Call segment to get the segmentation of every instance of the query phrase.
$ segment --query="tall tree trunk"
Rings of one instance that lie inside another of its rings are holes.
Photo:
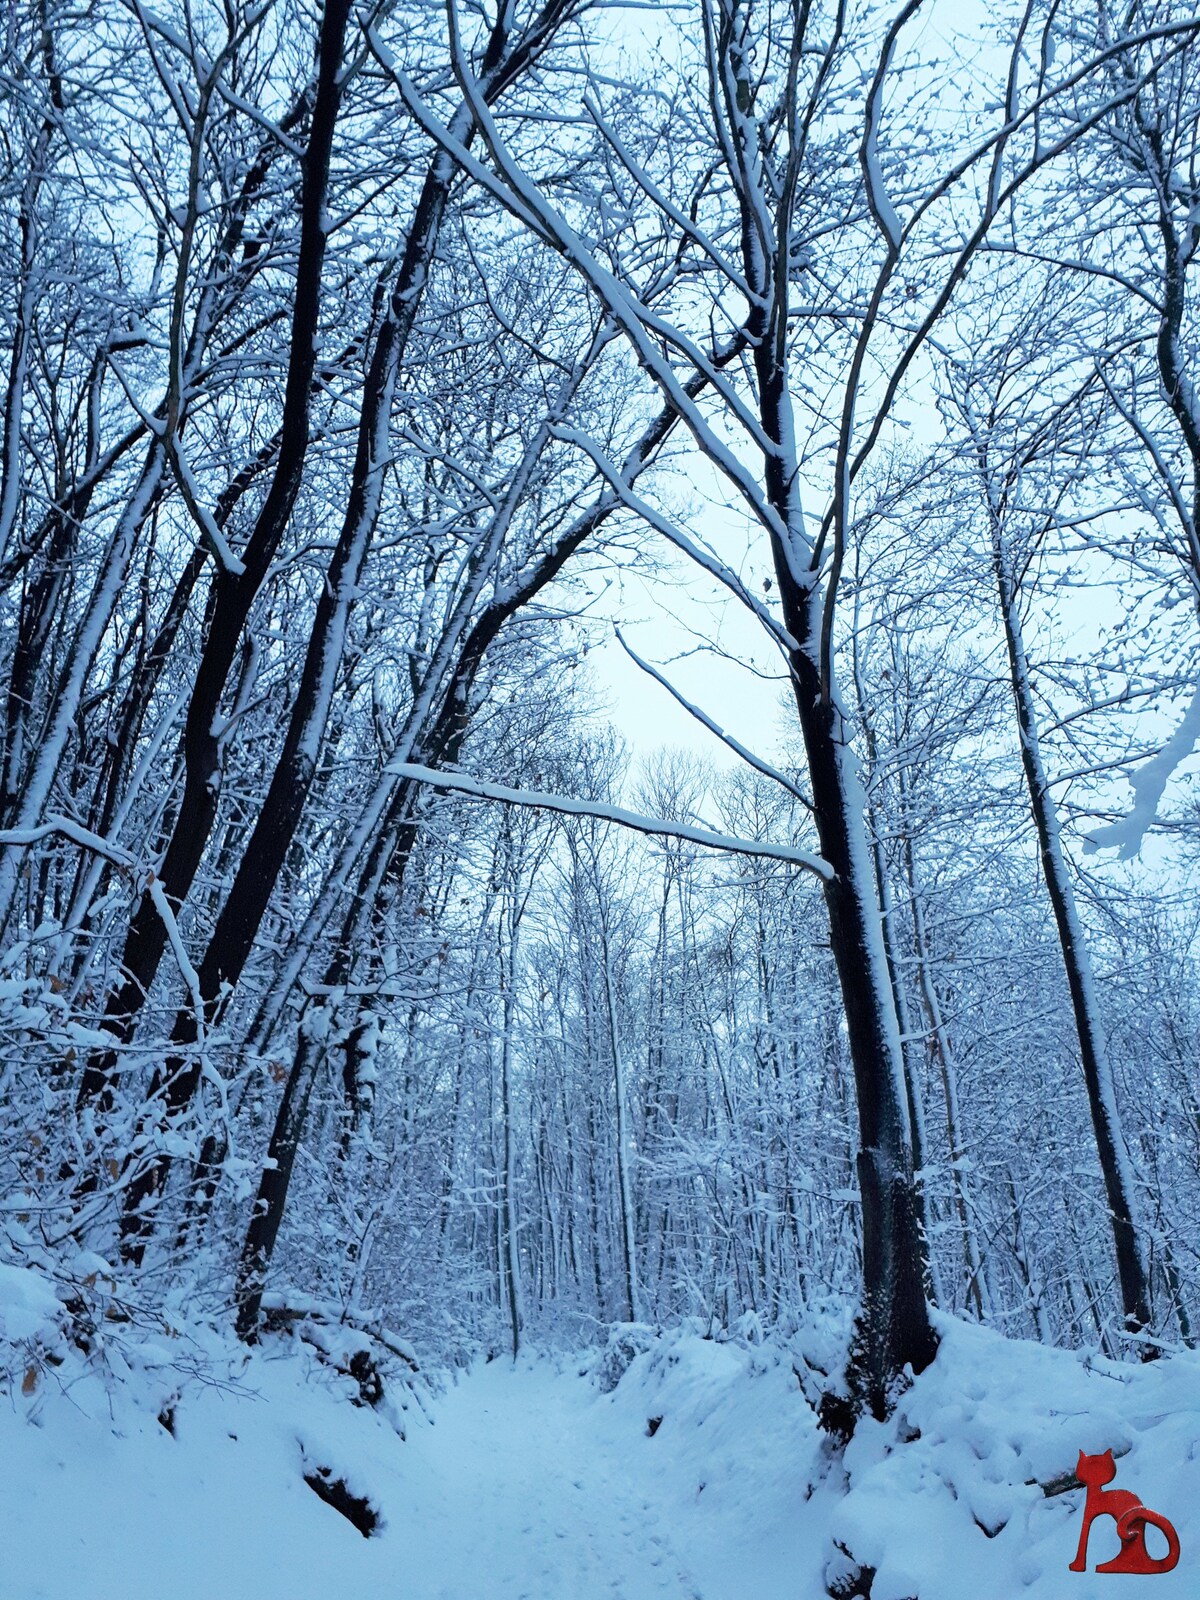
[[[137,485],[108,542],[93,587],[70,644],[56,688],[47,723],[11,816],[16,828],[33,827],[41,820],[76,720],[84,688],[119,598],[142,526],[157,499],[166,469],[166,452],[160,440],[153,442]],[[0,930],[12,912],[18,884],[18,849],[10,846],[0,854]]]
[[[0,566],[6,560],[19,515],[22,497],[21,439],[30,351],[34,338],[34,314],[42,284],[37,261],[42,234],[41,191],[51,171],[50,147],[64,126],[66,103],[47,5],[40,6],[40,51],[46,80],[44,111],[28,157],[27,172],[16,211],[20,246],[17,269],[20,288],[16,303],[0,444]]]
[[[501,1124],[500,1190],[499,1214],[502,1270],[510,1327],[513,1360],[519,1356],[523,1319],[518,1223],[516,1212],[516,1159],[513,1120],[512,1089],[512,1038],[515,1007],[515,938],[501,958],[501,978],[504,988],[499,1094],[499,1109]]]
[[[1009,662],[1011,686],[1019,725],[1022,764],[1071,999],[1086,1090],[1112,1228],[1125,1328],[1132,1335],[1148,1330],[1152,1323],[1150,1286],[1136,1214],[1136,1188],[1121,1127],[1107,1045],[1086,940],[1078,912],[1062,842],[1058,816],[1041,755],[1036,713],[1024,643],[1019,603],[998,511],[992,506],[993,559]],[[1152,1344],[1139,1346],[1145,1360],[1157,1354]]]
[[[936,1254],[932,1245],[931,1208],[927,1182],[922,1175],[929,1159],[923,1102],[913,1056],[914,1038],[899,955],[895,908],[892,899],[888,867],[878,823],[868,803],[865,820],[870,833],[875,880],[886,964],[899,1032],[914,1177],[923,1247],[923,1274],[928,1295],[934,1304],[945,1303]],[[853,676],[860,721],[863,725],[869,772],[878,773],[877,736],[869,714],[857,647],[853,655]],[[905,848],[911,847],[904,817]]]
[[[859,1136],[856,1164],[862,1205],[863,1294],[847,1375],[851,1401],[848,1413],[830,1396],[826,1418],[834,1431],[848,1432],[861,1409],[885,1417],[906,1368],[918,1374],[933,1360],[937,1348],[924,1291],[925,1242],[921,1230],[921,1200],[914,1178],[902,1048],[886,954],[866,822],[866,799],[856,767],[848,721],[837,692],[830,647],[823,636],[825,590],[815,572],[800,569],[797,554],[808,546],[798,499],[800,465],[794,454],[794,429],[782,327],[766,328],[755,351],[761,420],[776,449],[766,458],[766,489],[780,529],[771,533],[772,557],[786,629],[794,643],[788,653],[793,693],[804,743],[820,852],[833,871],[823,887],[855,1081]]]
[[[617,1191],[622,1253],[623,1284],[626,1320],[637,1323],[642,1318],[638,1281],[635,1236],[635,1215],[629,1163],[629,1138],[626,1076],[620,1047],[610,947],[607,928],[601,927],[601,958],[606,1010],[607,1031],[610,1044],[614,1088]]]

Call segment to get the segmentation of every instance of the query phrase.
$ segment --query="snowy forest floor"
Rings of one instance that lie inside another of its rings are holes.
[[[694,1331],[621,1333],[599,1354],[495,1359],[429,1385],[392,1380],[380,1406],[353,1405],[357,1383],[335,1370],[355,1349],[355,1337],[329,1332],[325,1354],[293,1338],[274,1337],[250,1355],[210,1330],[101,1328],[87,1357],[54,1346],[62,1305],[38,1275],[0,1266],[0,1376],[0,1591],[7,1600],[396,1600],[817,1600],[849,1565],[838,1544],[875,1571],[870,1600],[1101,1599],[1112,1591],[1110,1576],[1070,1574],[1084,1498],[1079,1490],[1047,1496],[1041,1487],[1072,1470],[1078,1451],[1118,1453],[1118,1482],[1175,1522],[1184,1552],[1177,1570],[1154,1578],[1154,1600],[1197,1594],[1200,1535],[1200,1361],[1189,1353],[1140,1369],[1015,1342],[946,1320],[939,1362],[908,1392],[890,1424],[865,1424],[843,1455],[821,1440],[797,1376],[797,1341],[708,1340]],[[367,1539],[304,1481],[322,1469],[376,1509],[380,1525]],[[1097,1523],[1090,1565],[1116,1553],[1111,1523]]]

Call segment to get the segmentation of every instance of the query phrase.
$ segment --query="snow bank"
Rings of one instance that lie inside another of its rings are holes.
[[[0,1462],[0,1595],[5,1600],[62,1600],[82,1594],[101,1600],[320,1600],[345,1593],[362,1600],[398,1600],[394,1563],[309,1488],[304,1475],[323,1468],[388,1515],[405,1504],[398,1413],[411,1427],[427,1425],[411,1390],[391,1389],[391,1410],[361,1405],[359,1381],[347,1370],[362,1337],[345,1329],[345,1351],[335,1348],[338,1330],[324,1335],[335,1359],[294,1337],[273,1339],[253,1353],[205,1327],[142,1319],[98,1293],[87,1307],[30,1268],[0,1267]]]
[[[61,1330],[64,1308],[58,1296],[43,1277],[32,1270],[0,1263],[0,1349],[6,1349],[10,1355],[23,1352],[35,1360],[41,1352],[57,1350],[62,1341]]]
[[[830,1509],[830,1533],[861,1565],[877,1567],[871,1600],[961,1600],[968,1577],[971,1600],[1009,1600],[1018,1593],[1038,1600],[1109,1595],[1113,1575],[1069,1573],[1079,1534],[1084,1491],[1060,1492],[1073,1476],[1079,1451],[1097,1455],[1110,1447],[1119,1458],[1116,1482],[1175,1523],[1184,1553],[1176,1571],[1156,1576],[1153,1594],[1163,1600],[1197,1593],[1200,1545],[1200,1360],[1192,1352],[1140,1368],[1016,1341],[943,1317],[941,1350],[934,1366],[917,1381],[888,1425],[863,1424],[844,1454],[845,1490]],[[1115,1556],[1119,1546],[1112,1520],[1103,1519],[1093,1530],[1088,1567]]]
[[[873,1600],[1064,1600],[1111,1600],[1112,1576],[1093,1572],[1120,1548],[1112,1520],[1102,1518],[1093,1529],[1087,1574],[1070,1573],[1080,1529],[1084,1490],[1070,1488],[1080,1451],[1118,1455],[1116,1483],[1174,1522],[1183,1550],[1177,1570],[1154,1577],[1156,1600],[1200,1594],[1200,1356],[1187,1352],[1141,1368],[1001,1337],[985,1329],[941,1317],[942,1346],[934,1366],[913,1385],[888,1424],[863,1423],[842,1456],[822,1441],[800,1392],[807,1375],[786,1346],[706,1341],[691,1333],[665,1337],[631,1361],[611,1400],[631,1430],[640,1420],[645,1455],[655,1457],[674,1515],[695,1547],[710,1546],[703,1566],[722,1581],[704,1596],[786,1595],[793,1599],[868,1592]],[[1166,1550],[1151,1531],[1151,1555]]]
[[[810,1494],[821,1473],[824,1447],[787,1346],[776,1342],[758,1344],[746,1339],[718,1341],[686,1329],[662,1337],[633,1359],[611,1395],[597,1402],[631,1454],[630,1470],[654,1485],[656,1508],[695,1570],[703,1573],[702,1600],[804,1600],[825,1594],[821,1578],[824,1529]],[[598,1388],[610,1365],[612,1347],[624,1343],[626,1330],[615,1330],[608,1347],[587,1369]]]

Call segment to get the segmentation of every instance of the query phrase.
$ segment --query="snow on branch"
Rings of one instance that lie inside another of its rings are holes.
[[[40,842],[51,835],[58,835],[67,838],[81,847],[104,857],[114,864],[126,868],[137,869],[138,859],[130,852],[66,817],[54,815],[35,825],[0,830],[0,848],[27,848]]]
[[[234,554],[214,518],[205,507],[194,479],[181,442],[176,435],[167,438],[168,451],[184,501],[200,532],[202,539],[217,562],[230,576],[239,577],[245,574],[245,565]]]
[[[1129,778],[1134,798],[1133,809],[1119,822],[1092,832],[1084,844],[1085,854],[1092,854],[1101,849],[1118,848],[1121,861],[1137,857],[1146,834],[1158,819],[1158,807],[1168,782],[1177,768],[1191,753],[1200,735],[1200,687],[1198,687],[1178,727],[1158,753]]]
[[[888,30],[866,103],[863,137],[859,154],[869,206],[874,219],[887,244],[892,258],[899,254],[903,236],[903,229],[887,192],[878,156],[878,135],[884,85],[889,73],[900,32],[906,24],[920,9],[925,0],[910,0]]]
[[[658,209],[672,221],[682,233],[692,240],[751,304],[763,304],[762,296],[756,293],[736,266],[699,225],[671,201],[645,170],[616,131],[604,117],[594,98],[586,93],[583,101],[584,109],[628,173]]]
[[[562,442],[573,444],[589,457],[622,503],[736,596],[761,622],[783,651],[790,652],[797,648],[796,640],[766,606],[750,593],[738,575],[713,552],[704,548],[680,529],[671,519],[659,512],[633,490],[626,478],[592,437],[577,429],[559,425],[554,428],[554,436]]]
[[[584,241],[523,171],[504,143],[467,65],[456,56],[456,72],[480,134],[497,170],[474,157],[452,129],[442,123],[372,29],[367,28],[367,38],[381,66],[390,74],[414,119],[468,175],[579,274],[629,340],[638,359],[708,457],[735,488],[753,516],[774,536],[786,542],[790,534],[748,467],[708,421],[661,350],[662,341],[682,351],[697,372],[701,372],[760,450],[769,455],[776,449],[753,412],[702,351],[676,327],[659,319],[631,290],[600,263]]]
[[[467,775],[402,762],[389,765],[388,772],[402,779],[505,804],[529,806],[569,815],[597,818],[650,835],[672,838],[727,852],[777,860],[805,868],[826,881],[833,880],[833,868],[822,858],[792,846],[765,841],[748,840],[683,823],[675,823],[612,805],[525,789],[515,789]]]
[[[779,784],[812,812],[812,802],[803,789],[784,773],[757,755],[714,721],[703,709],[687,699],[665,675],[638,654],[625,639],[618,626],[613,629],[619,644],[639,668],[662,686],[680,706],[755,770]]]
[[[193,1003],[202,1012],[198,974],[187,955],[174,913],[155,873],[130,852],[66,817],[54,814],[37,825],[0,830],[0,849],[30,847],[53,835],[58,835],[128,871],[146,874],[144,887],[164,924],[168,939]]]

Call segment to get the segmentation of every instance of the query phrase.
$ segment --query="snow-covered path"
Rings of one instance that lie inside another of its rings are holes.
[[[810,1420],[788,1374],[748,1392],[741,1364],[717,1345],[695,1343],[695,1351],[652,1390],[629,1383],[607,1396],[567,1361],[481,1362],[404,1417],[405,1439],[383,1415],[348,1403],[348,1383],[286,1345],[238,1357],[227,1382],[188,1384],[171,1410],[172,1433],[156,1419],[177,1366],[125,1371],[117,1383],[91,1370],[60,1390],[52,1373],[30,1394],[0,1405],[0,1600],[314,1600],[749,1600],[806,1600],[822,1591],[800,1573],[803,1546],[813,1569],[820,1542],[802,1528],[804,1481],[786,1465],[803,1458]],[[312,1467],[324,1467],[379,1509],[382,1526],[367,1540],[303,1481]],[[650,1406],[671,1412],[653,1438],[646,1431]]]
[[[550,1376],[542,1366],[512,1369],[511,1363],[495,1361],[462,1380],[438,1405],[435,1426],[419,1440],[427,1481],[412,1577],[424,1566],[418,1592],[432,1600],[459,1600],[485,1596],[500,1600],[594,1600],[710,1600],[686,1550],[678,1548],[656,1503],[654,1460],[621,1437],[589,1388],[573,1376]]]

